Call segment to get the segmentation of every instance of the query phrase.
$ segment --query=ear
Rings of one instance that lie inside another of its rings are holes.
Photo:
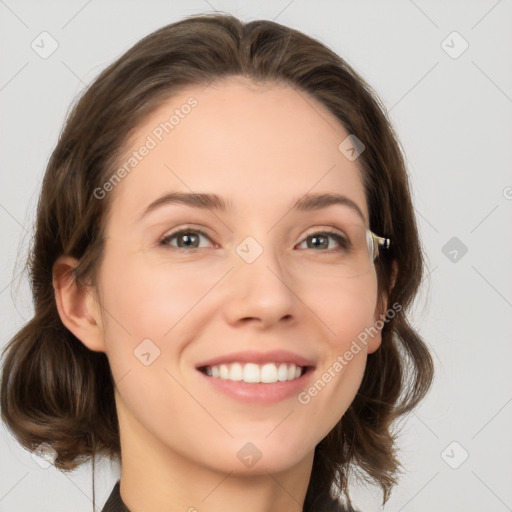
[[[372,333],[374,333],[374,329],[378,332],[370,337],[367,347],[367,353],[373,353],[380,347],[382,340],[382,330],[388,318],[388,299],[395,284],[398,269],[397,262],[393,260],[391,272],[390,287],[388,291],[382,294],[382,296],[378,302],[375,311],[373,320],[374,322]],[[394,310],[392,315],[396,314]]]
[[[95,289],[91,286],[82,285],[77,282],[73,272],[79,261],[69,256],[60,256],[53,266],[53,285],[58,312],[62,322],[68,330],[72,332],[87,348],[94,351],[105,352],[105,345],[101,320],[100,307]]]

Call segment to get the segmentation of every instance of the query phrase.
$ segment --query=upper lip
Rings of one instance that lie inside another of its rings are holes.
[[[247,351],[242,351],[226,354],[210,359],[204,361],[196,365],[197,368],[216,366],[222,364],[226,364],[238,362],[241,363],[255,363],[259,364],[272,363],[292,363],[302,367],[310,367],[314,366],[314,362],[307,358],[287,350],[276,350],[261,352],[251,350]]]

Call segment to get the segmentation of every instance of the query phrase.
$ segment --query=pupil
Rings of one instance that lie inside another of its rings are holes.
[[[197,235],[192,235],[184,234],[186,235],[182,235],[181,238],[184,242],[183,246],[184,245],[187,246],[187,247],[191,245],[190,242],[193,240],[191,239]]]
[[[322,235],[320,236],[313,236],[312,239],[313,244],[315,247],[319,247],[320,246],[325,248],[326,246],[325,241],[328,238]],[[318,243],[318,242],[321,238],[322,239],[324,240],[323,244],[322,242]]]

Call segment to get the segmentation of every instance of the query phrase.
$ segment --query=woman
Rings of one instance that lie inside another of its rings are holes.
[[[422,258],[404,163],[396,137],[370,87],[338,55],[305,34],[266,20],[243,23],[230,15],[202,15],[168,25],[141,40],[99,76],[73,108],[48,165],[39,202],[35,239],[30,261],[35,317],[17,333],[5,350],[1,392],[2,419],[21,443],[30,450],[50,449],[56,467],[65,471],[98,454],[121,459],[122,475],[103,510],[298,511],[352,510],[349,494],[350,472],[363,473],[380,486],[386,503],[399,470],[391,424],[421,401],[432,381],[432,360],[424,343],[407,321],[406,313],[421,281]]]

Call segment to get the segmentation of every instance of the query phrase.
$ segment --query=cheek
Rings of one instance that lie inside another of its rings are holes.
[[[147,338],[153,339],[159,344],[196,306],[225,274],[225,269],[209,267],[206,269],[193,264],[171,264],[161,258],[155,259],[142,254],[123,255],[112,249],[102,268],[103,296],[103,303],[107,318],[107,331],[115,330],[117,335],[120,328],[129,333],[133,342]]]
[[[321,365],[316,369],[313,381],[298,398],[300,403],[308,412],[311,417],[322,418],[322,435],[326,435],[342,417],[352,402],[360,386],[366,366],[368,333],[378,336],[372,329],[374,325],[374,317],[377,300],[377,281],[375,275],[370,274],[362,279],[341,281],[333,285],[322,287],[322,294],[317,296],[315,309],[326,327],[325,341]],[[313,297],[311,293],[309,299],[313,304]]]
[[[326,327],[327,337],[327,347],[338,352],[346,350],[355,339],[374,325],[374,318],[377,305],[377,280],[374,272],[366,276],[355,279],[340,280],[324,285],[321,289],[321,293],[310,294],[310,302],[315,304],[315,311]]]
[[[198,278],[196,273],[160,262],[149,261],[144,255],[132,254],[114,246],[105,258],[101,269],[103,326],[108,359],[116,386],[116,391],[121,407],[118,412],[132,427],[134,417],[150,430],[162,429],[157,436],[165,439],[167,427],[176,422],[176,416],[180,411],[186,415],[191,402],[190,397],[179,383],[183,379],[175,373],[173,362],[179,359],[188,338],[182,334],[187,324],[187,316],[212,285],[210,276],[206,279]]]
[[[105,259],[101,269],[103,326],[106,349],[115,382],[122,379],[127,387],[130,381],[141,383],[129,391],[130,400],[134,400],[143,411],[148,407],[148,393],[156,399],[155,405],[168,398],[170,392],[180,395],[181,389],[164,370],[175,372],[190,339],[197,332],[204,321],[205,313],[201,313],[208,300],[208,294],[229,270],[211,265],[206,269],[193,264],[181,265],[153,259],[141,254],[128,254],[118,248],[113,248]],[[130,378],[125,380],[128,373]]]

